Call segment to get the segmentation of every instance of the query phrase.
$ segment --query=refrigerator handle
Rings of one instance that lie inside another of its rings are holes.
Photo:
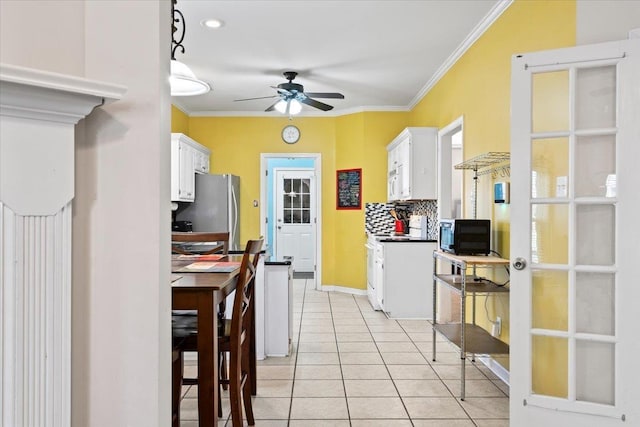
[[[233,186],[231,186],[231,195],[232,197],[234,210],[233,215],[234,215],[233,220],[233,224],[232,231],[233,235],[231,236],[234,241],[235,237],[238,230],[238,203],[236,197],[235,190]],[[240,248],[234,248],[233,249],[237,250]],[[238,243],[239,241],[239,236],[238,238]]]

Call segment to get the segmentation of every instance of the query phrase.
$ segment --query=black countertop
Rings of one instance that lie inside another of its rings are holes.
[[[428,239],[424,239],[412,237],[395,236],[395,237],[390,236],[388,237],[381,237],[377,238],[377,241],[385,243],[395,242],[414,243],[425,243],[429,242],[436,243],[438,240]]]

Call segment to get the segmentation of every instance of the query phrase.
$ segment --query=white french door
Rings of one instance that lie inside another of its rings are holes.
[[[313,170],[290,170],[276,169],[275,174],[276,184],[275,207],[276,211],[275,250],[276,257],[293,256],[293,271],[298,272],[314,272],[315,268],[316,227],[315,180],[315,174]]]
[[[636,272],[640,260],[640,39],[519,55],[512,60],[512,109],[511,300],[510,368],[511,388],[510,414],[512,426],[623,426],[640,425],[640,373],[636,359],[640,353],[640,283]]]

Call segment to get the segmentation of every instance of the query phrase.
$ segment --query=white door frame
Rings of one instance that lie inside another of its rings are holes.
[[[267,176],[268,164],[267,166],[268,159],[275,158],[314,158],[314,170],[316,177],[315,204],[317,217],[316,221],[315,244],[315,260],[316,270],[314,274],[315,289],[320,290],[322,282],[322,188],[322,157],[321,153],[260,153],[260,234],[265,236],[267,231],[266,224],[267,213],[266,209],[267,205],[267,180],[272,178]]]
[[[437,193],[438,195],[438,221],[442,218],[443,212],[446,214],[445,219],[449,217],[452,210],[451,202],[452,196],[452,190],[451,186],[452,178],[451,172],[452,156],[452,135],[460,131],[463,132],[462,150],[464,147],[464,116],[460,116],[449,124],[438,131],[437,155],[438,169]],[[465,209],[464,196],[461,199],[461,212],[464,213]],[[464,188],[462,189],[462,194],[464,194]],[[464,187],[464,180],[462,182]]]
[[[437,169],[438,173],[437,186],[438,203],[437,214],[438,223],[443,218],[452,218],[452,135],[462,131],[462,136],[464,141],[464,117],[460,116],[449,124],[438,131],[437,150]],[[438,306],[437,310],[438,322],[450,322],[459,317],[459,304],[458,296],[444,287],[439,293],[437,302]],[[461,200],[462,205],[461,212],[464,212],[464,198],[462,195]]]

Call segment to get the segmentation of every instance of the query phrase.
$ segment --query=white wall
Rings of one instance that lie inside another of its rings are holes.
[[[0,62],[83,77],[84,71],[84,1],[52,1],[0,0]]]
[[[628,32],[633,29],[640,27],[640,0],[578,0],[577,4],[576,43],[579,45],[620,40],[628,38]]]
[[[168,83],[170,34],[170,3],[166,0],[97,1],[93,0],[56,1],[0,0],[0,61],[126,85],[129,91],[121,101],[98,109],[77,126],[76,149],[76,169],[73,229],[72,425],[77,427],[126,426],[137,427],[170,425],[170,254],[169,245],[170,103]]]

